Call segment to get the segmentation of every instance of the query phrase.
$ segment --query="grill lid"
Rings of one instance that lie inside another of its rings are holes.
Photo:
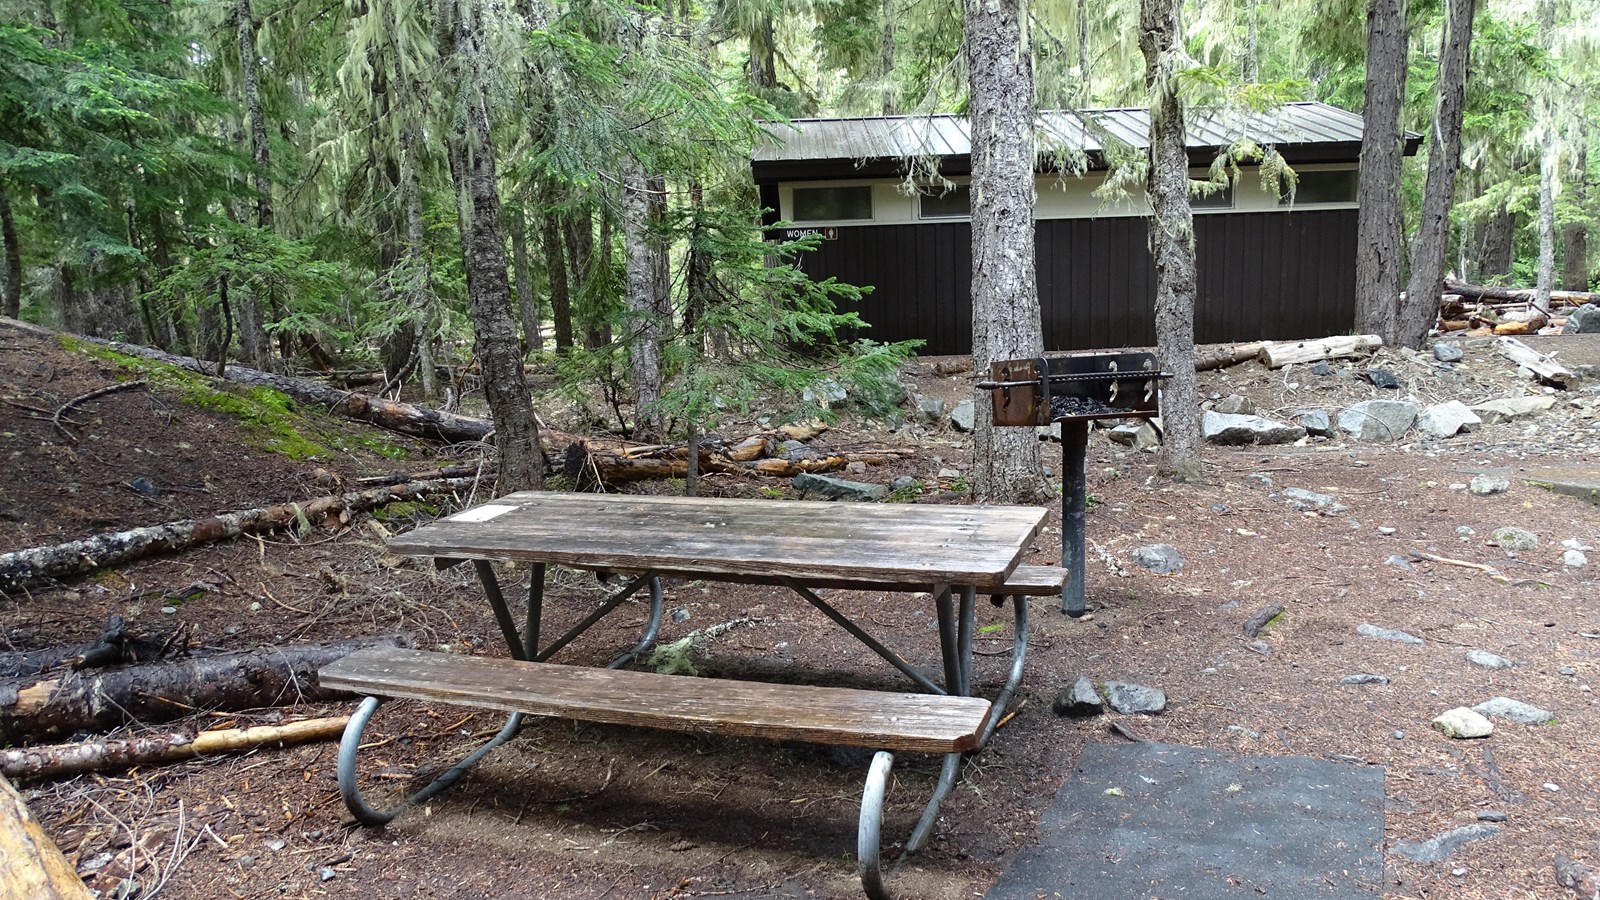
[[[1146,419],[1159,415],[1159,381],[1172,375],[1160,370],[1153,352],[1122,352],[1118,353],[1086,353],[993,362],[990,379],[976,384],[977,389],[992,391],[995,426],[1019,426],[1042,425],[1060,421],[1131,418]]]

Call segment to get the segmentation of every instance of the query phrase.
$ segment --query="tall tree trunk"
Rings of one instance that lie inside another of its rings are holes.
[[[423,213],[417,146],[421,139],[415,124],[403,128],[400,165],[400,190],[406,229],[401,269],[405,276],[404,285],[407,306],[412,312],[418,372],[425,400],[431,401],[439,396],[434,351],[434,297],[431,281],[431,269],[425,245],[426,235]]]
[[[776,55],[774,25],[770,14],[763,14],[749,36],[749,66],[748,71],[751,87],[757,96],[766,96],[778,83],[775,69]]]
[[[689,194],[691,206],[691,229],[685,261],[685,298],[682,329],[692,351],[703,351],[706,346],[704,336],[699,333],[704,316],[710,302],[712,286],[712,253],[703,246],[705,230],[704,226],[705,210],[703,186],[697,178],[689,182]]]
[[[585,315],[585,345],[590,349],[596,349],[610,344],[613,339],[610,300],[596,291],[586,290],[587,300]],[[615,270],[614,258],[615,247],[614,228],[614,217],[603,207],[599,215],[599,231],[596,249],[592,248],[589,256],[591,271],[603,271],[602,284],[610,284],[611,274]]]
[[[265,232],[273,231],[272,185],[270,175],[270,147],[260,94],[259,63],[256,44],[257,30],[249,0],[236,0],[235,11],[238,48],[240,57],[241,93],[246,115],[253,170],[252,181],[255,192],[254,224]],[[251,290],[238,299],[240,351],[247,363],[256,368],[270,368],[270,339],[265,326],[272,317],[269,311],[276,305],[271,297],[259,297]]]
[[[1461,152],[1461,128],[1464,109],[1465,89],[1476,0],[1450,0],[1441,43],[1436,110],[1419,226],[1412,244],[1411,273],[1405,297],[1400,303],[1396,335],[1399,345],[1419,349],[1435,320],[1442,288],[1450,222]]]
[[[1503,205],[1492,212],[1485,224],[1480,257],[1480,278],[1485,281],[1508,275],[1512,267],[1517,226],[1516,215]]]
[[[963,0],[970,96],[969,118],[972,137],[971,235],[973,360],[975,372],[986,375],[995,360],[1041,356],[1043,344],[1035,265],[1034,189],[1036,162],[1033,50],[1021,0]],[[973,492],[978,502],[1033,502],[1049,495],[1042,472],[1038,439],[1031,429],[995,428],[989,392],[979,392],[974,431]]]
[[[881,111],[884,116],[892,115],[897,112],[893,76],[895,61],[895,20],[893,0],[882,0],[881,4],[883,23],[881,61],[882,93]]]
[[[1256,83],[1260,82],[1259,71],[1259,40],[1258,17],[1258,0],[1247,0],[1247,28],[1245,54],[1245,64],[1243,68],[1244,80],[1248,83]]]
[[[525,202],[519,202],[508,209],[508,220],[511,231],[512,265],[514,292],[514,303],[520,320],[522,335],[522,346],[525,353],[541,349],[539,305],[533,291],[531,268],[528,251],[528,220]]]
[[[574,344],[573,328],[571,279],[561,226],[561,215],[557,208],[559,200],[557,185],[551,180],[544,187],[541,217],[541,241],[546,263],[550,295],[550,304],[555,343],[557,350],[569,350]]]
[[[1181,14],[1182,0],[1141,0],[1139,42],[1145,61],[1145,81],[1150,97],[1150,143],[1146,190],[1151,204],[1150,244],[1156,275],[1155,318],[1158,352],[1163,368],[1174,374],[1162,387],[1161,401],[1164,436],[1158,466],[1159,473],[1183,480],[1195,480],[1201,475],[1199,409],[1195,373],[1194,310],[1198,284],[1184,122],[1176,78],[1183,51]]]
[[[1589,273],[1587,189],[1587,137],[1584,127],[1580,124],[1573,154],[1570,188],[1572,202],[1581,214],[1562,226],[1563,250],[1563,265],[1562,288],[1571,291],[1589,291]]]
[[[440,52],[454,81],[453,90],[459,105],[448,133],[448,154],[456,193],[460,236],[475,343],[473,348],[481,367],[486,396],[495,424],[500,469],[496,490],[503,494],[518,490],[542,488],[543,472],[537,424],[523,370],[516,325],[513,318],[488,95],[490,62],[480,0],[440,0],[439,11],[448,29]]]
[[[1359,167],[1357,256],[1356,263],[1356,323],[1358,332],[1378,334],[1391,343],[1397,339],[1398,303],[1400,288],[1402,130],[1399,122],[1406,81],[1408,46],[1401,0],[1368,0],[1364,115],[1365,123]]]
[[[1089,5],[1088,0],[1077,0],[1077,62],[1079,83],[1076,94],[1079,108],[1090,106],[1092,102],[1092,80],[1090,74],[1090,54]]]
[[[1550,308],[1550,293],[1555,283],[1555,197],[1559,175],[1560,150],[1554,92],[1558,83],[1553,77],[1540,86],[1536,120],[1542,133],[1538,222],[1538,268],[1534,307],[1548,315]],[[1538,7],[1539,26],[1542,46],[1547,52],[1551,49],[1555,24],[1555,0],[1540,0]]]
[[[22,283],[22,267],[20,243],[9,199],[5,189],[4,181],[0,178],[0,241],[4,244],[5,266],[5,282],[2,308],[5,316],[15,319],[20,317],[20,303]]]
[[[665,322],[665,301],[659,294],[662,250],[658,236],[651,233],[652,207],[650,196],[651,181],[638,161],[628,156],[621,163],[624,197],[622,220],[625,250],[628,345],[634,383],[635,411],[634,439],[651,443],[661,438],[661,418],[662,374],[660,364],[661,341]]]

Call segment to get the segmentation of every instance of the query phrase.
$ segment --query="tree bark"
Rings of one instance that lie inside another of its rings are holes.
[[[0,774],[0,861],[0,896],[30,900],[88,900],[93,897],[56,845],[30,813],[22,797],[4,776]]]
[[[35,675],[60,667],[83,669],[156,659],[177,649],[176,634],[143,634],[130,631],[121,616],[111,615],[103,633],[94,641],[80,646],[0,653],[0,678],[12,678]]]
[[[376,646],[409,646],[409,642],[395,637],[353,639],[338,643],[264,648],[250,651],[132,666],[93,673],[54,673],[43,678],[0,681],[0,743],[13,745],[47,740],[82,731],[102,731],[127,723],[150,724],[179,718],[199,710],[242,709],[345,698],[346,692],[320,689],[315,673],[322,667],[358,649]]]
[[[1400,121],[1407,71],[1408,46],[1401,0],[1367,0],[1367,50],[1364,96],[1364,131],[1359,165],[1356,279],[1356,330],[1380,335],[1391,344],[1398,338],[1398,303],[1400,287],[1402,129]]]
[[[252,185],[256,195],[254,205],[254,224],[263,231],[271,233],[274,221],[270,167],[270,149],[260,91],[257,27],[249,0],[236,0],[235,9],[237,40],[240,59],[240,91],[246,115],[252,162]],[[251,291],[238,298],[240,353],[251,366],[264,369],[270,365],[271,343],[266,329],[274,304],[271,297],[258,297]]]
[[[0,594],[12,592],[41,581],[75,576],[138,559],[227,539],[243,534],[265,533],[302,524],[345,523],[355,513],[394,502],[470,489],[477,483],[477,478],[456,478],[396,485],[214,515],[205,518],[181,520],[123,531],[103,533],[83,540],[0,553]]]
[[[350,717],[339,716],[301,720],[281,725],[248,727],[117,740],[93,740],[75,744],[0,750],[0,775],[12,778],[57,778],[89,772],[165,763],[205,756],[248,751],[268,746],[334,740],[340,737]]]
[[[1515,214],[1502,205],[1490,215],[1484,227],[1482,250],[1480,255],[1481,265],[1480,277],[1486,280],[1497,277],[1503,277],[1510,274],[1514,257],[1514,247],[1517,224]]]
[[[622,221],[624,234],[627,288],[626,299],[629,317],[627,342],[634,384],[635,425],[633,435],[637,440],[652,441],[661,437],[661,400],[663,387],[660,359],[665,307],[664,298],[658,296],[661,247],[657,236],[651,234],[650,180],[637,160],[626,157],[622,162],[624,200]]]
[[[1553,76],[1540,85],[1535,124],[1542,130],[1538,223],[1538,268],[1534,307],[1548,317],[1550,309],[1550,292],[1555,286],[1555,201],[1560,157],[1554,93],[1558,83]],[[1547,52],[1551,49],[1555,24],[1555,0],[1540,0],[1537,7],[1542,48]]]
[[[557,350],[568,350],[573,347],[572,294],[568,262],[561,227],[561,216],[556,207],[559,201],[558,186],[551,180],[544,186],[541,216],[541,239],[547,270],[555,345]]]
[[[456,193],[460,234],[475,341],[474,352],[481,365],[486,396],[495,422],[500,475],[495,489],[502,494],[525,489],[542,489],[543,481],[537,422],[522,368],[520,348],[512,311],[488,94],[490,64],[480,0],[441,0],[440,9],[450,28],[448,43],[440,53],[455,81],[459,107],[448,135],[448,152]]]
[[[408,125],[403,129],[400,165],[400,189],[406,226],[405,244],[401,263],[405,277],[404,288],[407,306],[411,311],[414,324],[415,353],[425,401],[433,401],[438,395],[434,349],[434,295],[432,285],[432,271],[426,251],[420,178],[417,150],[420,139],[415,125]]]
[[[542,344],[539,317],[539,305],[533,293],[531,266],[528,253],[528,217],[525,204],[518,202],[508,209],[511,235],[514,302],[520,320],[522,335],[522,345],[525,353],[539,350]]]
[[[1201,475],[1200,443],[1201,433],[1195,365],[1194,318],[1197,278],[1192,211],[1189,200],[1188,162],[1182,106],[1177,93],[1176,73],[1183,50],[1181,0],[1141,0],[1139,42],[1145,61],[1145,83],[1150,96],[1150,140],[1146,190],[1151,204],[1150,239],[1156,277],[1155,320],[1158,349],[1163,368],[1173,373],[1161,389],[1163,440],[1157,466],[1159,473],[1182,480],[1195,480]]]
[[[881,76],[882,80],[881,114],[887,116],[897,113],[893,75],[895,64],[895,27],[894,0],[881,0],[882,20]]]
[[[1259,82],[1259,38],[1258,15],[1258,0],[1247,0],[1247,22],[1245,58],[1243,70],[1244,80],[1248,83],[1254,84]]]
[[[1036,157],[1033,51],[1024,5],[1018,0],[963,0],[970,96],[969,118],[972,137],[971,229],[973,366],[977,372],[988,372],[993,361],[1041,356],[1043,343],[1035,264],[1034,188]],[[1050,495],[1048,484],[1043,476],[1038,441],[1031,429],[995,428],[989,392],[979,392],[973,439],[973,494],[978,502],[1034,502]]]
[[[1573,154],[1570,188],[1572,202],[1581,215],[1562,225],[1563,261],[1561,285],[1566,291],[1589,292],[1588,210],[1587,185],[1587,130],[1580,124]]]
[[[4,316],[15,319],[20,316],[20,302],[23,276],[20,243],[9,199],[5,189],[4,179],[0,179],[0,243],[3,243],[5,259],[5,280],[3,300],[0,304]]]
[[[749,76],[752,93],[765,98],[777,85],[776,66],[775,59],[776,55],[774,25],[771,14],[763,13],[749,35]]]
[[[1443,281],[1449,231],[1461,151],[1461,132],[1470,49],[1476,0],[1448,0],[1441,46],[1433,136],[1418,228],[1412,243],[1411,272],[1405,298],[1400,302],[1394,338],[1399,346],[1420,348],[1436,318]]]

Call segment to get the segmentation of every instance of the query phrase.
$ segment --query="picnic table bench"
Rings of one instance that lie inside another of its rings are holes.
[[[707,734],[804,741],[873,749],[859,818],[857,855],[864,891],[875,900],[889,897],[879,860],[883,801],[895,751],[945,754],[940,779],[904,850],[911,854],[931,836],[941,802],[955,783],[963,754],[987,743],[1021,679],[1027,646],[1027,597],[1058,595],[1067,573],[1059,567],[1018,565],[1046,515],[1042,509],[1015,507],[877,505],[521,492],[391,539],[391,551],[434,558],[441,567],[472,560],[510,652],[512,660],[398,649],[361,650],[321,670],[322,684],[366,694],[341,742],[337,773],[343,801],[358,821],[379,827],[403,809],[448,788],[485,754],[517,733],[525,714]],[[651,647],[660,626],[665,575],[701,580],[786,585],[910,678],[921,692],[907,693],[663,675],[620,668]],[[391,811],[370,807],[357,786],[356,757],[365,728],[384,697],[428,700],[501,710],[511,714],[501,732]],[[936,683],[815,592],[827,588],[930,594],[938,616],[943,678]],[[633,575],[629,583],[560,637],[540,646],[545,568],[551,564]],[[995,701],[970,696],[975,596],[982,591],[999,603],[1012,597],[1015,626],[1011,670]],[[647,586],[651,607],[640,642],[603,668],[554,664],[546,660]],[[526,616],[519,631],[490,560],[520,560],[532,564]]]

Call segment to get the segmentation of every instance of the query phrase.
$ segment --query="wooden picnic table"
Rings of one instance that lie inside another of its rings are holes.
[[[471,560],[513,659],[500,661],[407,650],[355,654],[323,670],[323,684],[371,694],[357,711],[341,745],[338,780],[348,808],[363,824],[382,825],[397,813],[368,807],[356,786],[355,754],[380,697],[407,697],[478,705],[513,712],[500,734],[401,805],[410,805],[451,785],[488,750],[515,735],[525,713],[712,733],[821,741],[877,748],[863,800],[857,857],[868,896],[887,897],[878,863],[878,832],[892,749],[946,753],[940,781],[905,849],[912,853],[931,835],[940,803],[959,777],[961,754],[981,747],[993,733],[1022,675],[1027,643],[1027,596],[1057,594],[1066,575],[1060,568],[1019,566],[1047,512],[1035,507],[872,504],[532,492],[510,494],[390,539],[392,552],[432,558],[441,568]],[[621,669],[652,646],[662,621],[662,577],[785,585],[909,677],[921,691],[902,693],[663,676]],[[942,677],[936,682],[816,593],[824,588],[927,593],[937,613]],[[1016,625],[1009,678],[993,702],[971,697],[975,595],[1011,596]],[[546,568],[552,564],[627,575],[631,579],[561,637],[541,642]],[[642,639],[603,670],[555,665],[549,659],[645,587],[651,607]],[[514,560],[531,566],[526,613],[519,628],[491,564]]]

